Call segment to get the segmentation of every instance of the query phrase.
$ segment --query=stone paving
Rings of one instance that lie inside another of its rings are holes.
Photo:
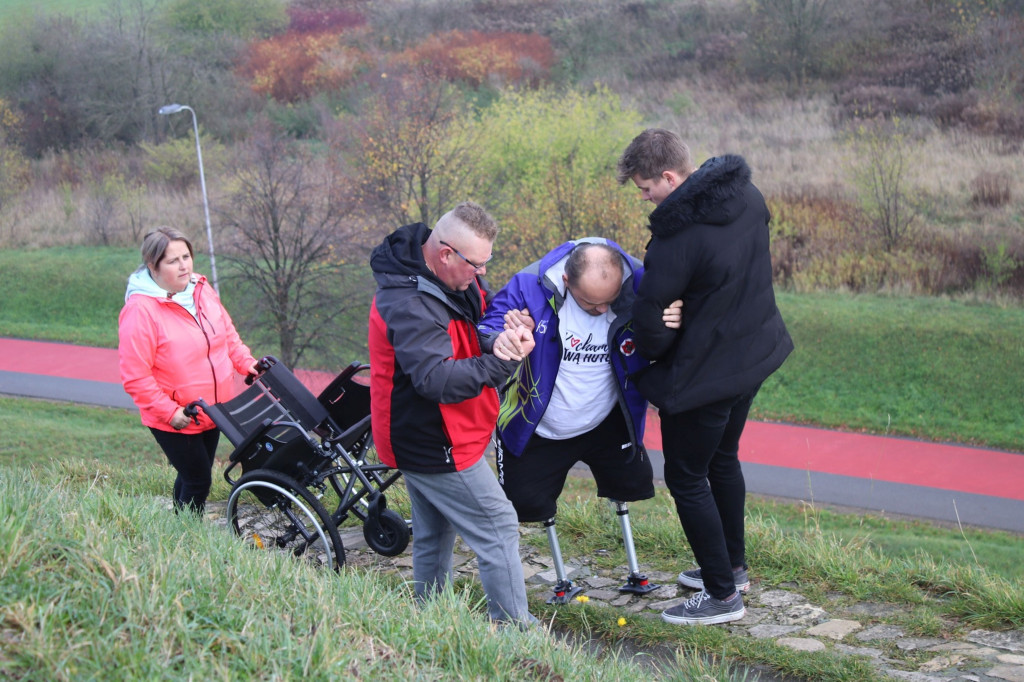
[[[1024,682],[1024,630],[1001,632],[977,629],[956,640],[912,636],[901,627],[883,623],[898,611],[900,606],[867,602],[850,605],[812,603],[790,586],[762,587],[752,567],[750,592],[745,596],[746,614],[742,620],[712,627],[727,627],[731,633],[759,639],[772,638],[779,645],[806,652],[830,650],[838,654],[863,656],[872,663],[882,677],[913,682]],[[618,609],[625,616],[657,618],[662,610],[678,604],[693,594],[692,590],[676,585],[676,573],[645,572],[650,581],[661,586],[642,596],[618,592],[629,570],[624,566],[611,570],[597,568],[590,559],[564,558],[569,579],[582,588],[589,607]],[[345,529],[342,533],[348,564],[396,572],[411,579],[411,548],[394,558],[382,557],[366,547],[361,529]],[[528,591],[544,601],[551,596],[556,577],[551,557],[524,542],[521,551]],[[456,574],[471,577],[476,575],[476,560],[460,539],[456,549]],[[539,528],[520,526],[522,535],[542,532]],[[207,510],[210,519],[222,522],[215,507]]]
[[[863,656],[872,662],[881,675],[910,682],[1024,682],[1024,630],[1001,632],[973,629],[961,641],[910,636],[902,627],[878,624],[900,608],[894,605],[863,603],[837,609],[828,604],[814,604],[786,586],[761,588],[753,570],[751,589],[745,597],[746,613],[744,619],[715,627],[726,627],[733,633],[760,639],[773,638],[777,644],[801,651],[823,651],[829,649],[839,654]],[[648,571],[647,578],[662,586],[642,597],[618,591],[629,571],[624,565],[613,571],[595,569],[591,561],[565,558],[567,577],[584,589],[588,607],[617,609],[625,616],[658,617],[661,611],[687,599],[694,591],[676,584],[676,574]],[[524,543],[521,548],[528,590],[540,599],[549,599],[556,577],[551,557]],[[359,534],[346,533],[345,541],[349,564],[389,565],[411,579],[411,550],[390,560],[367,549]],[[476,563],[471,552],[459,542],[456,558],[457,572],[468,577],[475,574]]]

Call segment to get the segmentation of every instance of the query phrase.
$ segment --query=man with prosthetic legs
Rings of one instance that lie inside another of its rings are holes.
[[[647,404],[629,377],[647,364],[635,351],[630,311],[643,266],[614,243],[597,237],[566,242],[512,277],[497,295],[478,327],[485,338],[521,326],[532,330],[536,344],[503,389],[497,427],[496,449],[499,481],[522,522],[542,522],[546,529],[557,578],[554,593],[547,603],[566,603],[582,590],[567,577],[555,526],[556,504],[570,469],[578,462],[585,462],[592,471],[599,496],[609,499],[618,515],[630,572],[620,591],[642,594],[656,589],[639,570],[626,503],[654,497],[652,466],[642,444]],[[678,325],[680,304],[666,310],[666,324]],[[502,357],[501,342],[494,345],[495,356]]]

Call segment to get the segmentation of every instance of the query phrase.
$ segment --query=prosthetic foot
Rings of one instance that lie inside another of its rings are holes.
[[[570,601],[584,589],[575,585],[567,578],[555,527],[555,521],[553,517],[544,522],[555,567],[557,581],[553,589],[553,594],[545,603],[558,605],[565,604]]]
[[[619,587],[619,591],[642,595],[657,589],[660,585],[650,583],[645,575],[640,573],[633,540],[629,518],[628,505],[623,502],[611,500],[615,507],[619,520],[624,542],[630,573],[625,584]]]

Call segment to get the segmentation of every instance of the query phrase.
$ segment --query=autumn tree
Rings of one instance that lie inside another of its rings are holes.
[[[362,273],[368,250],[362,249],[349,219],[352,204],[345,190],[348,185],[332,154],[317,154],[263,126],[256,130],[237,160],[229,185],[233,188],[226,199],[221,221],[229,236],[227,260],[233,273],[228,284],[248,294],[232,306],[245,335],[257,348],[266,344],[278,348],[278,358],[290,368],[310,357],[319,362],[328,360],[338,367],[346,361],[339,354],[353,347],[365,347],[365,326],[345,324],[346,316],[366,317],[363,310],[372,290],[372,278],[352,274]]]
[[[493,210],[503,229],[494,273],[507,274],[539,257],[561,241],[594,235],[613,239],[635,255],[641,256],[646,239],[644,227],[646,209],[635,195],[619,187],[615,179],[615,165],[621,151],[642,128],[639,113],[623,108],[618,97],[603,87],[588,93],[548,89],[534,92],[508,92],[481,114],[479,126],[480,176],[487,178],[482,201]]]
[[[368,99],[360,116],[346,118],[343,123],[353,136],[353,158],[359,159],[357,186],[360,200],[368,212],[391,229],[403,224],[422,222],[430,225],[459,201],[473,197],[475,184],[479,179],[475,170],[478,149],[472,128],[468,124],[468,106],[457,90],[445,81],[414,76],[400,77],[385,73],[380,76],[381,83],[376,93]]]
[[[456,30],[430,36],[417,46],[407,49],[395,57],[395,62],[414,65],[432,77],[464,82],[474,87],[487,83],[502,85],[515,85],[524,84],[536,87],[545,79],[555,60],[555,53],[548,38],[537,34],[501,32],[460,31]]]
[[[852,142],[857,161],[852,168],[853,180],[863,212],[869,222],[869,227],[879,238],[885,251],[894,252],[904,245],[916,230],[920,200],[908,182],[910,160],[914,155],[902,120],[895,116],[892,120],[874,119],[863,122],[853,131]]]
[[[280,102],[293,103],[307,99],[320,92],[338,90],[350,81],[355,73],[368,65],[368,58],[361,50],[345,45],[341,34],[330,32],[305,33],[289,32],[250,44],[240,72],[249,81],[254,92],[271,97]]]

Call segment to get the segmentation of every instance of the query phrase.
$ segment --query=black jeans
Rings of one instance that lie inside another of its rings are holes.
[[[732,568],[745,565],[744,519],[745,503],[745,483],[738,455],[739,441],[753,400],[757,392],[756,388],[748,393],[673,415],[660,414],[663,451],[665,462],[664,473],[666,484],[674,499],[683,529],[701,571],[705,591],[715,598],[724,599],[736,592]]]
[[[170,463],[178,471],[173,490],[175,510],[187,509],[202,514],[212,483],[212,469],[220,434],[219,430],[215,428],[196,434],[163,431],[149,427]]]

